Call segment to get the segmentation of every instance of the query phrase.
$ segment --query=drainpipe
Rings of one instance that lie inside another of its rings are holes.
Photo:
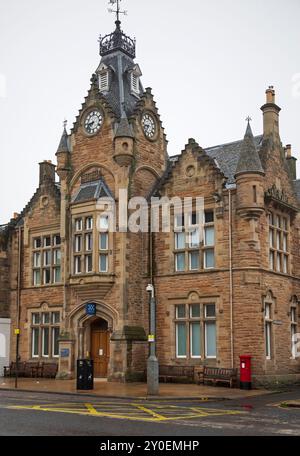
[[[232,244],[232,195],[230,187],[228,190],[229,192],[229,271],[230,305],[230,333],[231,355],[231,368],[234,368],[234,339],[233,316],[233,268],[232,255],[233,251]]]
[[[19,328],[20,322],[20,315],[21,293],[21,252],[22,238],[22,234],[21,227],[19,227],[18,232],[18,250],[17,283],[17,298],[16,302],[17,306],[17,318],[16,333],[15,331],[16,337],[16,369],[15,384],[15,388],[19,387],[18,386],[18,382],[19,360],[19,348],[20,332]]]

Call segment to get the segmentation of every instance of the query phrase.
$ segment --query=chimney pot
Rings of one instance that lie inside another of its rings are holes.
[[[266,102],[269,103],[275,104],[275,93],[274,86],[270,85],[266,91]]]
[[[291,158],[292,156],[292,148],[291,144],[287,144],[289,145],[286,145],[285,150],[286,154],[286,158]]]

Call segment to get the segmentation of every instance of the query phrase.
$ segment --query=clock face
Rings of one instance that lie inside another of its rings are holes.
[[[147,113],[145,113],[142,117],[142,121],[141,121],[143,129],[145,136],[149,139],[154,139],[154,138],[156,134],[156,122],[154,118],[151,114]]]
[[[103,121],[103,117],[102,113],[98,110],[94,110],[90,112],[89,113],[85,118],[84,127],[85,129],[88,134],[92,135],[98,132],[100,129],[102,125]]]

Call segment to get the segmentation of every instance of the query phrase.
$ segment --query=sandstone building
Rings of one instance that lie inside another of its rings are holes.
[[[149,325],[147,283],[154,284],[157,304],[157,354],[160,363],[165,365],[239,367],[239,354],[253,355],[253,371],[256,376],[295,376],[300,373],[300,362],[292,343],[293,336],[299,332],[300,267],[299,244],[299,218],[300,181],[296,181],[296,160],[292,155],[290,146],[282,147],[279,129],[279,108],[276,103],[274,87],[268,87],[263,107],[263,134],[253,137],[249,121],[243,140],[204,149],[191,138],[180,155],[168,157],[165,132],[151,90],[142,87],[140,66],[135,62],[135,42],[122,31],[118,20],[115,31],[100,40],[101,61],[91,80],[90,88],[70,133],[64,129],[56,154],[57,164],[46,161],[40,163],[39,185],[26,207],[0,230],[0,318],[11,316],[11,360],[16,354],[14,329],[20,328],[20,356],[22,361],[35,360],[59,363],[59,378],[74,378],[77,359],[88,356],[94,359],[96,376],[121,381],[143,379],[148,353]],[[204,197],[205,215],[202,243],[193,237],[187,243],[185,233],[176,233],[176,226],[168,233],[143,234],[105,231],[107,221],[96,204],[100,196],[113,197],[118,207],[119,189],[128,189],[128,199],[135,196]],[[103,231],[98,230],[99,219]]]

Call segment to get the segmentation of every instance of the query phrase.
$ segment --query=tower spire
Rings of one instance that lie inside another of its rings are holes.
[[[128,36],[122,31],[121,26],[120,15],[122,14],[126,15],[127,11],[120,9],[120,4],[121,0],[109,0],[110,5],[115,5],[115,9],[111,8],[110,7],[108,11],[116,14],[116,22],[115,20],[116,27],[115,31],[112,33],[103,37],[101,36],[99,37],[100,49],[100,54],[102,57],[108,54],[110,54],[118,50],[122,51],[134,60],[135,54],[136,44],[135,39],[133,39]]]
[[[111,13],[115,13],[116,15],[116,23],[117,27],[119,27],[121,23],[120,18],[120,14],[122,14],[127,15],[127,11],[123,10],[123,12],[120,8],[120,2],[123,0],[109,0],[109,3],[112,5],[116,5],[115,7],[116,9],[109,8],[108,11]]]

